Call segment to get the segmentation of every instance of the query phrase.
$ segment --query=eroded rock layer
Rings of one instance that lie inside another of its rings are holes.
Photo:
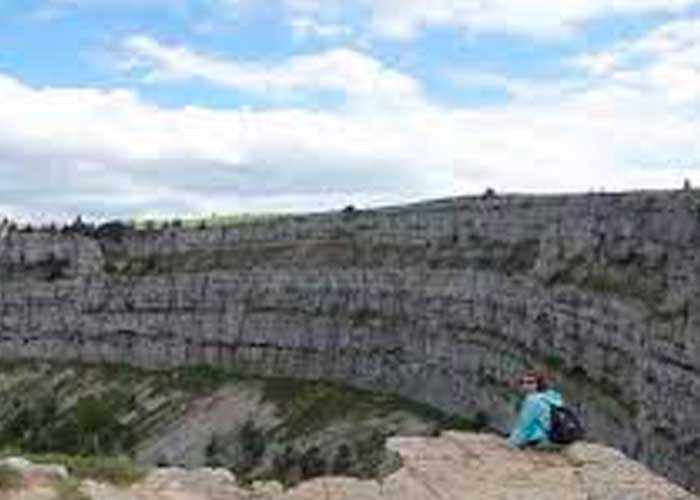
[[[618,447],[664,474],[687,485],[698,486],[700,427],[696,416],[700,414],[700,285],[700,193],[684,191],[569,196],[457,198],[393,208],[280,218],[224,227],[136,229],[113,223],[98,230],[25,231],[4,227],[0,241],[0,357],[11,360],[31,358],[128,363],[149,368],[209,364],[248,374],[334,380],[373,390],[389,391],[505,429],[513,417],[515,397],[510,384],[519,371],[531,366],[547,368],[559,375],[564,395],[581,411],[592,438]]]

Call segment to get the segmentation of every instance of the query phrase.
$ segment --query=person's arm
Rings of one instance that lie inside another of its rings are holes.
[[[508,444],[515,446],[522,446],[528,443],[531,437],[530,433],[535,423],[538,413],[537,403],[533,397],[527,397],[523,403],[515,426],[512,431],[508,439]]]

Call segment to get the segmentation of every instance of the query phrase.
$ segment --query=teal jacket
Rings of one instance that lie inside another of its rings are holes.
[[[550,405],[559,406],[563,406],[563,401],[561,395],[556,391],[551,389],[544,392],[538,392],[529,394],[524,400],[520,409],[517,422],[508,439],[509,444],[516,446],[523,446],[537,443],[548,442],[548,432],[550,428]]]

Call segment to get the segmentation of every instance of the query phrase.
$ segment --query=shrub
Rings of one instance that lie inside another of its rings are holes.
[[[78,432],[81,437],[83,450],[88,450],[96,454],[100,454],[102,450],[103,442],[111,440],[114,430],[120,426],[110,406],[105,402],[94,397],[87,397],[79,400],[76,405],[75,410],[75,415]]]
[[[490,419],[489,415],[485,412],[481,410],[476,412],[473,423],[474,430],[484,430],[488,428],[490,423]]]
[[[302,478],[305,479],[309,479],[321,476],[325,473],[326,463],[321,455],[320,450],[317,446],[313,446],[302,455],[300,462]]]
[[[21,488],[23,481],[21,473],[15,469],[7,465],[0,465],[0,491],[4,491],[15,490]]]
[[[222,449],[222,445],[218,436],[212,435],[205,449],[205,465],[208,467],[222,467],[224,464],[220,456]]]
[[[299,483],[302,477],[300,464],[301,458],[300,454],[291,446],[287,445],[284,450],[283,454],[275,456],[273,462],[274,472],[274,476],[286,486],[291,486]]]
[[[106,239],[121,242],[122,239],[129,230],[127,225],[119,221],[113,221],[111,222],[107,222],[98,226],[95,232],[95,236],[99,239]]]
[[[341,444],[336,451],[335,455],[332,462],[331,471],[333,475],[343,475],[347,473],[350,469],[352,464],[351,457],[351,452],[350,447],[346,444]]]
[[[254,424],[251,420],[247,420],[240,430],[239,437],[243,464],[243,469],[249,470],[253,468],[261,459],[265,451],[266,446],[264,433],[260,429],[256,428]]]
[[[561,369],[564,364],[563,358],[559,355],[554,353],[550,353],[544,357],[544,362],[547,367],[551,370],[557,371]]]

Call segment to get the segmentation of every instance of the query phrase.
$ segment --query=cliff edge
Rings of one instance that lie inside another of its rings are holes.
[[[492,435],[449,432],[435,438],[392,438],[386,446],[402,455],[403,467],[380,482],[338,477],[318,478],[286,491],[276,482],[256,483],[248,488],[241,488],[229,471],[209,469],[186,470],[173,468],[153,470],[142,480],[125,489],[87,479],[77,484],[75,498],[99,500],[246,500],[366,499],[371,500],[454,500],[468,498],[472,500],[618,500],[689,500],[697,497],[661,478],[617,451],[597,444],[577,443],[560,452],[510,449],[504,440]],[[17,470],[21,476],[19,490],[0,492],[0,497],[7,500],[48,500],[56,498],[56,492],[69,478],[62,467],[36,466],[18,459],[7,459],[2,463]]]
[[[206,366],[252,377],[324,381],[398,396],[505,431],[514,421],[517,396],[511,383],[526,369],[552,372],[568,404],[578,411],[590,437],[618,449],[671,480],[700,491],[700,430],[697,423],[700,401],[700,190],[576,194],[572,195],[459,197],[379,209],[300,215],[221,226],[177,224],[141,228],[114,221],[95,228],[45,229],[9,228],[0,241],[0,359],[10,363],[29,360],[102,365],[122,364],[154,370]]]

